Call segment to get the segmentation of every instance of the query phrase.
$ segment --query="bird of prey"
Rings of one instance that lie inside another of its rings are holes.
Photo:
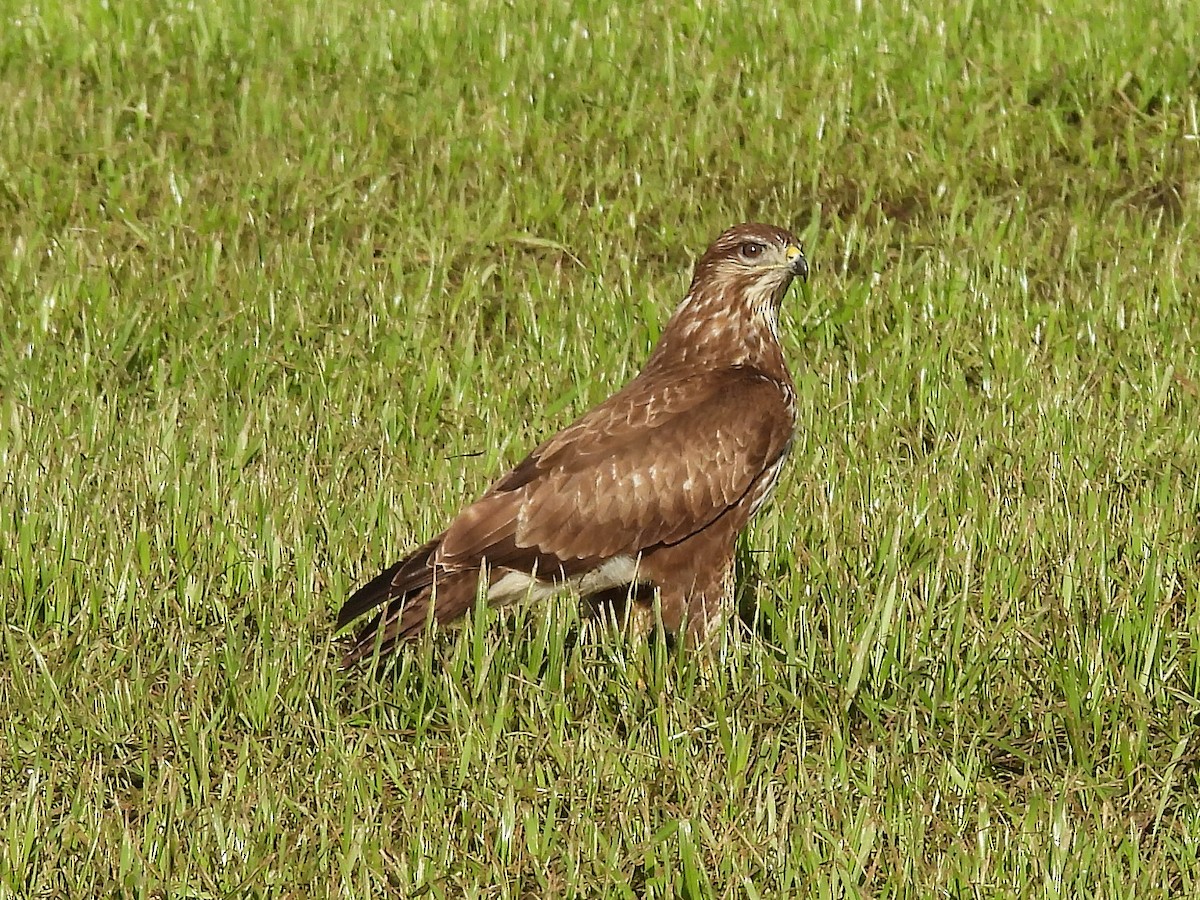
[[[338,629],[373,610],[380,610],[353,638],[345,654],[345,665],[392,653],[400,643],[420,634],[429,619],[444,624],[466,614],[481,589],[491,605],[546,596],[560,587],[572,587],[589,600],[649,604],[657,594],[662,627],[692,645],[700,644],[733,609],[733,564],[737,537],[774,487],[794,436],[796,393],[777,338],[781,303],[794,277],[807,278],[808,265],[796,238],[783,228],[747,222],[724,231],[698,260],[689,290],[670,319],[642,371],[624,387],[537,448],[453,519],[445,530],[360,588],[340,609]]]

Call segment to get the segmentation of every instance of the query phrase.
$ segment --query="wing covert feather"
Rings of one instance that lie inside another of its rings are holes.
[[[495,565],[505,565],[505,554],[532,549],[539,557],[560,559],[566,570],[616,555],[633,555],[653,545],[675,543],[706,526],[741,499],[762,473],[784,453],[793,435],[794,419],[786,387],[753,369],[741,368],[687,376],[667,385],[635,382],[543,444],[449,526],[439,554],[439,563],[449,567],[485,556]]]

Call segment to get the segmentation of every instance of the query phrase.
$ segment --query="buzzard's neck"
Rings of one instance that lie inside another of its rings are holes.
[[[772,296],[741,295],[732,302],[728,297],[718,294],[714,296],[691,292],[685,297],[668,322],[643,371],[689,368],[713,369],[735,366],[751,366],[788,384],[792,383],[777,335],[779,300]]]

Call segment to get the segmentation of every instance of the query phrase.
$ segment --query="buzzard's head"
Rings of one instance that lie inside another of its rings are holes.
[[[783,366],[777,336],[779,307],[794,277],[808,278],[808,265],[795,236],[780,227],[746,222],[723,232],[697,262],[690,289],[667,325],[647,366],[649,370],[680,364],[726,365],[750,362],[763,366]]]
[[[726,295],[752,298],[755,308],[768,304],[776,311],[794,276],[807,279],[808,265],[795,236],[780,227],[756,223],[745,223],[731,227],[718,237],[697,263],[690,293],[706,293],[719,292]]]

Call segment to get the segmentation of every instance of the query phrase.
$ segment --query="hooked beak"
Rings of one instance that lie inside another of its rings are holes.
[[[792,245],[787,248],[785,252],[785,256],[788,262],[788,267],[792,275],[807,281],[809,273],[808,263],[799,247]]]

